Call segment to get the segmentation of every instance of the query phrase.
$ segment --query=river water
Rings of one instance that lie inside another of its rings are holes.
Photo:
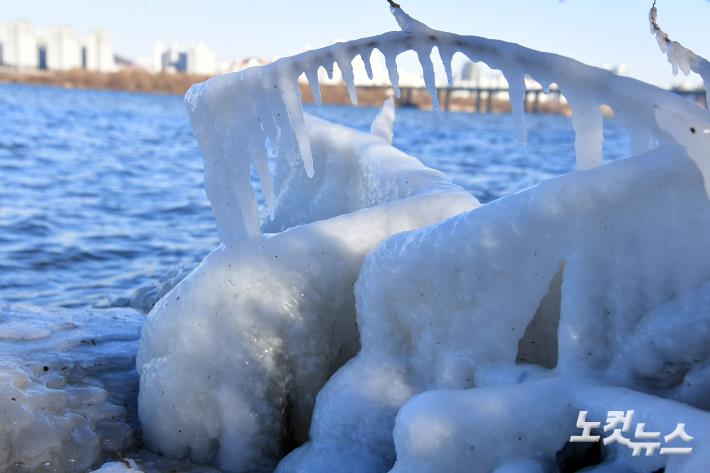
[[[194,267],[217,243],[216,228],[202,184],[202,161],[180,97],[116,92],[65,89],[39,86],[0,85],[0,302],[75,307],[136,306],[136,294],[154,294],[161,283]],[[574,134],[568,117],[544,115],[528,116],[529,136],[527,147],[517,143],[510,115],[479,115],[463,113],[433,113],[405,108],[397,112],[394,145],[448,175],[484,203],[574,169]],[[307,112],[366,131],[378,110],[339,106],[309,107]],[[625,155],[629,139],[612,118],[605,125],[605,158],[616,159]],[[136,307],[146,310],[145,301]]]

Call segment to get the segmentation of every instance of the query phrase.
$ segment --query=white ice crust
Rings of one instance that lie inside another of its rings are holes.
[[[103,465],[98,469],[95,470],[91,473],[143,473],[139,468],[135,461],[131,459],[127,459],[117,462],[108,462]]]
[[[707,408],[710,310],[710,260],[705,236],[710,233],[710,204],[706,190],[710,161],[707,151],[695,161],[682,146],[668,144],[643,155],[612,163],[592,171],[566,175],[425,229],[394,236],[367,257],[355,288],[362,351],[331,378],[318,396],[310,442],[283,460],[278,472],[335,471],[386,471],[397,460],[396,472],[479,471],[490,471],[512,455],[511,449],[525,447],[517,454],[551,462],[570,434],[576,412],[593,402],[597,412],[620,405],[599,400],[596,394],[584,396],[586,384],[575,384],[574,377],[582,375]],[[477,388],[454,395],[483,405],[474,410],[453,404],[445,394],[428,393],[424,399],[404,403],[417,394],[435,389],[470,388],[491,384],[510,384],[541,376],[539,369],[512,368],[523,361],[555,370],[543,375],[563,379],[541,396],[532,388],[507,388],[491,392],[496,406],[493,410]],[[671,402],[653,399],[680,422],[694,418],[698,442],[706,442],[710,413],[673,411]],[[680,122],[689,150],[710,136],[691,132],[691,124]],[[493,419],[517,413],[519,425],[502,425]],[[647,397],[629,401],[624,409],[644,408]],[[470,438],[482,441],[475,453],[464,447]],[[531,420],[521,413],[539,410],[540,420]],[[540,423],[546,415],[568,426]],[[433,399],[447,414],[429,410]],[[522,433],[529,443],[514,441]],[[656,470],[665,458],[655,457]],[[549,429],[551,440],[541,435]],[[570,393],[581,396],[574,403]]]
[[[133,430],[130,425],[137,421],[128,414],[135,400],[137,385],[134,362],[143,315],[131,311],[121,310],[71,312],[19,306],[0,307],[0,471],[11,473],[48,472],[65,473],[84,472],[107,455],[130,446],[133,441]]]
[[[628,449],[610,447],[598,471],[691,472],[710,457],[710,342],[710,250],[710,113],[674,94],[561,57],[494,40],[435,31],[393,7],[401,31],[335,45],[234,74],[217,77],[193,87],[185,100],[205,162],[205,183],[223,243],[153,308],[143,329],[137,363],[140,379],[139,412],[147,445],[163,454],[216,465],[225,471],[332,472],[554,472],[555,455],[575,431],[576,413],[583,408],[602,420],[607,410],[635,410],[655,430],[670,431],[676,422],[685,422],[695,439],[696,454],[688,457],[630,457]],[[337,63],[354,97],[350,61],[359,54],[366,62],[375,47],[384,53],[397,94],[396,54],[412,49],[418,54],[428,89],[436,96],[430,53],[435,45],[448,67],[455,51],[503,70],[511,86],[514,120],[522,141],[526,137],[522,101],[526,74],[547,86],[557,82],[573,108],[578,170],[482,206],[439,173],[391,147],[394,114],[389,102],[366,134],[302,114],[297,78],[305,72],[317,97],[317,69]],[[602,105],[610,105],[631,136],[630,158],[603,165]],[[258,173],[268,212],[261,218],[250,179],[252,169]]]

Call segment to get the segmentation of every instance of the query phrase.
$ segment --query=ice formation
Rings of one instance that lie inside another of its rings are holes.
[[[706,104],[710,108],[710,62],[706,59],[698,55],[678,42],[670,39],[669,35],[662,30],[659,25],[657,19],[657,9],[654,3],[649,13],[649,19],[651,32],[655,37],[658,43],[660,50],[667,55],[668,62],[671,64],[674,75],[677,75],[678,71],[682,71],[685,75],[689,75],[691,71],[697,73],[702,77],[706,91]]]
[[[295,448],[276,468],[281,473],[329,472],[550,471],[574,428],[577,412],[583,408],[601,418],[603,410],[632,409],[647,416],[648,426],[665,430],[672,422],[685,422],[695,436],[696,456],[633,458],[621,448],[606,449],[602,470],[689,472],[709,456],[707,399],[710,260],[705,237],[710,231],[710,116],[707,111],[669,92],[561,57],[494,40],[435,31],[395,7],[391,10],[402,30],[335,45],[207,81],[192,88],[185,99],[205,163],[205,183],[223,243],[153,308],[143,329],[137,363],[140,376],[139,412],[147,445],[164,454],[214,464],[227,471],[271,471],[286,453]],[[414,49],[421,63],[427,88],[437,97],[430,53],[436,46],[450,76],[450,62],[455,51],[502,70],[508,80],[518,136],[525,140],[524,79],[527,74],[545,86],[556,82],[573,107],[578,171],[482,206],[440,174],[390,146],[394,114],[389,101],[366,134],[303,114],[297,79],[304,72],[318,99],[317,71],[337,63],[355,100],[350,61],[360,54],[366,65],[374,48],[383,52],[397,94],[396,55]],[[610,105],[631,136],[630,158],[602,166],[603,122],[600,105]],[[259,176],[268,214],[261,220],[250,180],[252,170]]]
[[[436,47],[451,81],[451,61],[455,52],[461,52],[473,61],[483,61],[493,68],[502,70],[511,87],[514,121],[521,139],[526,135],[523,103],[525,74],[546,86],[556,82],[572,106],[576,135],[577,161],[579,169],[590,169],[602,163],[602,120],[601,105],[608,105],[628,128],[632,138],[632,155],[651,149],[654,145],[653,137],[660,132],[654,117],[655,107],[662,106],[686,115],[700,117],[696,108],[650,85],[582,64],[572,59],[536,51],[514,44],[472,36],[464,36],[434,30],[411,18],[400,7],[391,9],[402,30],[334,45],[279,60],[271,64],[213,78],[190,89],[186,101],[194,131],[204,156],[205,184],[223,243],[230,244],[245,236],[255,237],[259,232],[259,214],[256,195],[250,184],[250,169],[254,169],[259,176],[269,212],[274,208],[273,181],[268,162],[269,155],[276,155],[292,164],[301,159],[307,175],[312,177],[316,171],[304,116],[301,107],[298,77],[305,73],[317,101],[320,96],[317,79],[319,68],[329,69],[337,63],[350,90],[354,90],[351,61],[359,55],[368,66],[371,52],[376,48],[384,54],[395,94],[399,94],[396,55],[408,50],[415,50],[423,67],[425,84],[436,99],[436,89],[430,53]]]
[[[317,175],[310,180],[300,166],[275,170],[279,191],[268,227],[277,233],[254,239],[248,238],[220,247],[208,256],[199,267],[156,305],[144,326],[137,363],[141,378],[139,409],[145,441],[156,450],[173,457],[189,457],[198,462],[214,463],[229,471],[271,470],[288,449],[306,440],[316,394],[333,372],[356,353],[359,347],[352,289],[364,256],[382,240],[398,232],[434,223],[478,206],[475,199],[449,182],[443,174],[423,166],[419,161],[391,147],[381,136],[360,132],[311,117],[305,119]],[[389,104],[373,127],[378,131],[391,129],[393,114]]]
[[[513,384],[537,377],[562,376],[560,394],[549,393],[551,403],[541,403],[533,388],[507,387],[491,392],[499,414],[528,412],[535,403],[541,416],[556,418],[553,408],[579,409],[596,398],[583,396],[586,384],[575,384],[570,375],[583,376],[686,402],[705,409],[710,393],[707,377],[710,355],[709,333],[710,259],[705,237],[710,233],[710,204],[707,184],[710,177],[710,121],[696,121],[659,111],[659,121],[674,139],[649,152],[584,173],[571,173],[425,229],[397,235],[386,241],[365,260],[356,288],[357,313],[362,347],[358,355],[334,375],[318,396],[309,443],[283,460],[278,472],[334,471],[363,472],[386,471],[395,461],[392,432],[395,427],[397,472],[470,471],[475,466],[490,472],[514,452],[550,463],[565,441],[557,442],[567,430],[551,427],[552,440],[539,434],[548,427],[520,418],[521,425],[501,427],[491,420],[477,422],[478,410],[461,409],[447,399],[471,399],[492,408],[478,389],[456,394],[430,393],[403,404],[417,394],[434,389],[471,388],[487,384]],[[699,443],[710,424],[710,414],[688,410],[679,422],[691,417],[698,421]],[[554,370],[548,373],[512,367],[517,360]],[[613,390],[597,406],[614,409]],[[508,432],[514,441],[521,434],[527,442],[506,442],[502,434]],[[674,404],[656,398],[653,402],[670,411]],[[482,447],[473,452],[466,446],[476,438]],[[629,400],[628,410],[647,403]],[[432,399],[437,399],[435,412],[431,412]]]
[[[132,424],[136,423],[134,405],[138,379],[133,365],[143,316],[130,311],[70,312],[8,305],[0,310],[0,471],[21,473],[36,472],[76,473],[86,471],[109,453],[129,447],[133,441]]]

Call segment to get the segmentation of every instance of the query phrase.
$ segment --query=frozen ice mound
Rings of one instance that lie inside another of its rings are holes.
[[[264,227],[283,232],[243,239],[216,248],[197,268],[161,300],[150,313],[143,330],[137,364],[140,375],[139,412],[147,445],[169,457],[188,457],[199,463],[212,463],[231,471],[271,471],[286,452],[306,440],[316,394],[332,373],[356,353],[359,347],[353,288],[364,256],[380,242],[396,233],[435,223],[478,206],[477,200],[449,182],[443,174],[391,147],[384,138],[308,117],[306,121],[317,175],[311,181],[301,167],[288,164],[276,170],[277,195],[272,219]]]
[[[133,427],[137,422],[134,408],[138,382],[134,362],[143,316],[132,311],[122,310],[93,311],[69,311],[21,306],[3,306],[0,310],[0,471],[22,473],[50,471],[60,473],[84,472],[108,454],[131,446],[133,442]]]
[[[632,449],[618,443],[606,445],[604,449],[606,456],[598,466],[582,471],[607,472],[652,472],[659,471],[693,473],[705,471],[710,455],[710,413],[689,406],[621,387],[603,385],[593,379],[562,375],[515,383],[480,387],[469,390],[432,390],[416,396],[401,408],[394,430],[394,438],[397,449],[397,462],[390,473],[471,472],[523,472],[527,473],[556,471],[555,455],[568,441],[571,433],[578,434],[582,431],[570,432],[570,418],[574,422],[581,410],[589,411],[586,418],[604,421],[609,410],[625,411],[634,406],[634,419],[645,423],[645,432],[660,432],[664,435],[674,431],[680,419],[685,423],[685,431],[693,434],[691,455],[660,455],[657,448],[654,456],[632,456]],[[681,441],[674,446],[688,446]],[[633,437],[633,431],[624,436]]]
[[[271,471],[284,454],[291,452],[276,468],[280,473],[418,471],[544,471],[555,468],[556,454],[574,431],[575,418],[562,419],[582,406],[600,415],[602,409],[633,409],[656,417],[660,429],[676,417],[696,431],[699,454],[691,459],[659,457],[632,466],[623,454],[610,449],[602,469],[649,471],[665,465],[668,472],[689,468],[707,453],[707,293],[710,265],[705,237],[710,229],[708,205],[710,119],[707,111],[663,90],[558,56],[499,41],[437,31],[392,8],[402,31],[341,43],[236,73],[216,77],[190,88],[185,101],[204,158],[205,185],[222,243],[200,266],[158,302],[143,329],[137,363],[140,376],[139,412],[147,445],[168,456],[212,464],[229,471]],[[389,103],[365,134],[303,114],[298,79],[304,73],[318,101],[317,70],[337,64],[355,101],[351,62],[359,55],[367,64],[374,48],[384,53],[394,90],[398,94],[397,54],[415,50],[435,105],[437,93],[431,54],[435,46],[451,79],[450,60],[458,52],[503,71],[510,88],[513,122],[525,142],[525,79],[528,74],[545,88],[556,82],[572,108],[578,171],[482,206],[439,174],[391,147],[393,115]],[[630,135],[630,158],[603,166],[603,105],[610,106]],[[547,432],[537,424],[514,426],[506,412],[557,415]],[[251,185],[252,175],[260,179],[261,196]],[[629,353],[633,347],[643,347],[647,354]],[[263,197],[266,213],[260,216],[259,197]]]
[[[386,471],[395,464],[395,472],[518,471],[546,471],[572,432],[578,410],[587,409],[603,419],[607,410],[635,409],[648,420],[649,430],[672,431],[676,422],[688,422],[700,457],[710,450],[710,415],[708,409],[710,348],[710,250],[706,242],[710,229],[710,123],[658,111],[658,121],[672,138],[645,154],[556,178],[429,227],[392,236],[366,258],[355,288],[361,349],[357,356],[334,374],[320,392],[315,406],[309,443],[293,452],[278,466],[281,473],[320,471],[367,472]],[[632,471],[681,471],[688,458],[655,457],[626,465]],[[515,458],[540,465],[521,467],[504,463]],[[553,377],[535,384],[525,381]],[[621,462],[628,449],[617,453]]]

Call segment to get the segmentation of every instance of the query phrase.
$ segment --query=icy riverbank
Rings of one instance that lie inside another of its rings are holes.
[[[668,92],[561,57],[502,42],[435,31],[394,7],[392,11],[402,31],[335,45],[196,85],[185,99],[204,158],[205,183],[222,243],[171,290],[171,281],[157,292],[166,292],[145,319],[133,312],[72,313],[8,307],[0,320],[4,427],[0,459],[11,472],[84,471],[110,458],[103,471],[210,471],[183,461],[207,464],[228,472],[328,473],[554,472],[573,464],[599,471],[693,473],[710,460],[710,249],[710,113]],[[409,49],[419,54],[427,84],[435,94],[431,50],[436,46],[447,67],[455,50],[501,68],[510,82],[518,137],[525,142],[524,77],[528,73],[544,84],[558,83],[573,107],[578,170],[482,206],[446,176],[391,146],[394,114],[390,101],[365,133],[303,114],[296,80],[301,73],[314,80],[320,67],[337,63],[352,91],[349,62],[378,48],[385,54],[396,90],[396,54]],[[601,105],[610,105],[632,137],[628,158],[604,164]],[[683,455],[664,454],[660,438],[668,448],[690,447]],[[627,413],[623,428],[607,419]],[[593,443],[586,449],[571,445],[576,438]],[[260,189],[251,187],[252,171],[260,177]],[[257,204],[259,196],[267,203],[262,215]],[[630,410],[640,417],[632,430]],[[141,437],[153,453],[141,449]]]

